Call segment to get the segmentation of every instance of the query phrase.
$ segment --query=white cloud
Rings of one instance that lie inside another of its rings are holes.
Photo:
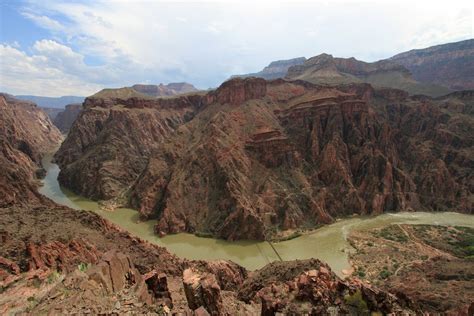
[[[41,27],[52,31],[63,31],[65,30],[64,26],[59,23],[59,22],[44,15],[37,15],[33,13],[26,11],[20,13],[25,17],[31,20]]]
[[[0,80],[0,91],[4,91],[15,94],[29,94],[55,96],[68,95],[89,95],[101,89],[100,86],[83,80],[83,79],[73,75],[67,74],[56,68],[50,66],[48,57],[43,55],[37,55],[29,56],[12,46],[0,44],[0,69],[1,73]]]
[[[36,42],[31,49],[30,55],[20,51],[26,69],[38,67],[39,63],[51,73],[56,72],[67,78],[74,78],[75,83],[81,83],[78,89],[85,90],[82,83],[87,83],[89,87],[113,87],[129,85],[138,82],[152,82],[188,81],[202,88],[215,86],[236,72],[256,72],[273,60],[303,56],[310,57],[324,52],[343,57],[354,57],[369,61],[385,58],[408,49],[424,47],[473,37],[472,25],[472,8],[468,2],[451,1],[447,3],[395,1],[315,1],[293,2],[276,1],[265,3],[253,1],[224,3],[220,2],[203,3],[199,2],[178,3],[168,2],[136,1],[132,2],[100,0],[86,3],[45,0],[38,1],[30,0],[23,12],[24,16],[53,33],[55,40],[47,39]],[[27,88],[28,76],[23,76],[23,87]],[[93,67],[85,61],[91,59],[95,61]]]

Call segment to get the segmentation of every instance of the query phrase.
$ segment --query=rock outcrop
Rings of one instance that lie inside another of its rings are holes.
[[[64,110],[57,114],[53,121],[55,125],[62,133],[67,134],[72,125],[82,110],[82,104],[67,104]]]
[[[305,315],[327,315],[334,314],[355,315],[368,314],[375,312],[386,314],[393,313],[397,314],[414,311],[410,306],[414,303],[405,298],[398,297],[363,283],[356,279],[343,281],[336,276],[327,265],[316,259],[302,261],[282,263],[275,262],[257,271],[245,281],[239,292],[239,298],[247,302],[256,301],[261,301],[261,315],[275,315],[279,313]]]
[[[430,83],[445,86],[455,90],[461,90],[474,89],[474,39],[471,39],[463,41],[434,46],[422,49],[417,49],[395,55],[388,60],[390,60],[404,66],[409,69],[415,79],[421,82]]]
[[[183,232],[201,232],[228,239],[262,239],[275,237],[279,231],[332,222],[334,218],[354,214],[378,214],[389,211],[446,210],[472,213],[472,165],[473,123],[472,110],[473,100],[469,93],[453,94],[437,99],[418,96],[411,97],[404,91],[392,89],[375,89],[367,84],[352,84],[335,86],[321,86],[302,81],[287,82],[282,79],[268,82],[262,79],[233,79],[205,95],[189,95],[175,98],[150,100],[136,98],[122,99],[88,98],[82,113],[56,156],[62,169],[59,179],[62,184],[81,194],[98,199],[122,198],[122,203],[137,208],[143,218],[158,218],[156,231],[161,234]]]
[[[192,269],[186,269],[183,273],[183,278],[184,290],[190,310],[196,310],[201,307],[203,307],[212,315],[221,315],[223,307],[222,305],[221,290],[214,275],[209,273],[200,274]]]

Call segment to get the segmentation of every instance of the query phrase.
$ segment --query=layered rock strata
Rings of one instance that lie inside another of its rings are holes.
[[[18,204],[26,204],[29,200],[41,201],[46,199],[37,193],[38,180],[44,173],[41,164],[41,159],[44,153],[51,151],[63,140],[61,134],[53,124],[45,112],[33,103],[16,99],[8,94],[0,94],[0,207]]]
[[[434,99],[424,96],[410,96],[404,91],[392,89],[375,89],[367,84],[352,84],[335,86],[321,86],[302,81],[266,80],[255,79],[232,79],[213,92],[167,99],[127,99],[87,98],[82,113],[56,156],[62,170],[59,178],[62,184],[80,194],[97,199],[122,198],[122,202],[137,209],[143,218],[158,218],[156,229],[160,234],[183,232],[200,232],[228,239],[262,239],[275,237],[281,231],[299,229],[330,222],[339,217],[355,214],[375,214],[398,211],[446,211],[473,212],[472,189],[473,99],[469,92],[457,93]]]

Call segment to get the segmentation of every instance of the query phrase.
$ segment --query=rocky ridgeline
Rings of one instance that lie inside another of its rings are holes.
[[[366,76],[378,73],[393,71],[408,75],[409,71],[403,66],[391,61],[383,60],[377,62],[371,63],[360,61],[354,58],[335,58],[331,55],[327,54],[322,54],[308,59],[300,65],[291,66],[288,70],[287,75],[288,78],[296,78],[302,76],[309,70],[313,71],[328,70],[338,71],[356,76]]]
[[[304,81],[266,80],[255,78],[230,80],[210,93],[155,100],[139,99],[87,99],[85,108],[55,158],[61,165],[60,182],[80,194],[97,199],[113,199],[122,196],[122,203],[137,208],[143,218],[158,218],[156,229],[159,234],[183,232],[200,232],[228,239],[262,239],[274,237],[278,231],[331,222],[337,217],[354,214],[378,214],[389,211],[436,211],[447,210],[472,213],[470,159],[473,140],[472,98],[469,93],[459,93],[436,99],[424,96],[410,96],[404,91],[385,88],[376,90],[368,84],[351,84],[335,86],[316,85]]]
[[[407,67],[412,73],[416,80],[443,85],[456,90],[474,89],[474,38],[468,40],[425,48],[426,49],[417,49],[395,55],[389,59],[389,60]]]

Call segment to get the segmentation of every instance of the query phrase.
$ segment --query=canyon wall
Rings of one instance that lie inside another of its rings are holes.
[[[44,172],[41,165],[41,159],[44,153],[51,151],[63,140],[61,134],[44,111],[33,103],[20,100],[6,94],[0,94],[0,189],[0,206],[4,206],[27,203],[31,200],[40,201],[44,199],[36,190],[38,180]]]
[[[78,116],[82,110],[82,104],[68,104],[63,111],[59,112],[53,120],[54,124],[62,133],[67,134],[73,123]]]
[[[60,183],[78,193],[96,199],[112,200],[138,209],[142,218],[157,218],[156,231],[161,234],[183,232],[205,233],[227,239],[265,239],[277,236],[283,231],[307,228],[353,214],[376,214],[400,211],[444,211],[473,212],[472,191],[473,100],[469,93],[453,94],[437,99],[419,96],[410,97],[406,92],[394,89],[375,89],[367,84],[350,84],[334,86],[321,86],[302,81],[289,82],[281,79],[269,82],[257,78],[230,80],[213,92],[164,99],[114,98],[88,98],[83,111],[55,157],[61,166]]]

